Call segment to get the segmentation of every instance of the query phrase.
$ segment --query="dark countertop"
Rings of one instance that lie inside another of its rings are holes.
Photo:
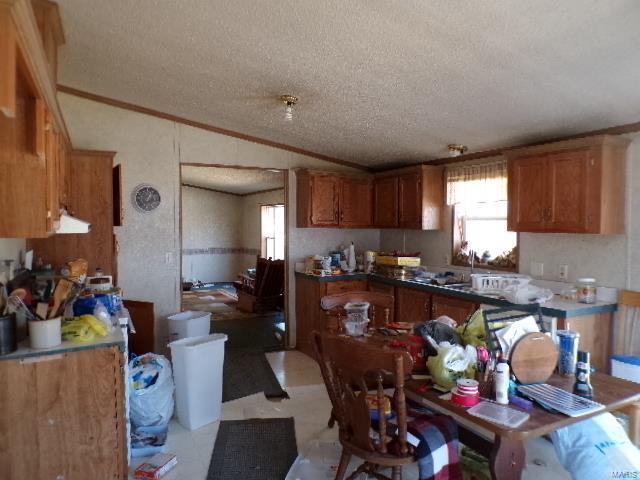
[[[355,273],[332,276],[320,276],[308,274],[301,272],[295,272],[295,276],[321,282],[360,280],[366,280],[398,286],[413,288],[431,293],[454,297],[479,303],[498,306],[510,306],[515,305],[505,300],[486,295],[482,295],[471,291],[459,290],[443,286],[439,286],[413,280],[399,280],[376,274]],[[586,304],[561,299],[556,295],[553,299],[543,304],[541,308],[543,315],[558,318],[569,318],[602,313],[610,313],[617,310],[617,303],[605,302],[597,302],[593,304]]]
[[[86,343],[76,343],[69,341],[64,341],[59,345],[55,347],[44,349],[34,349],[30,348],[28,339],[19,343],[18,348],[16,351],[6,355],[0,356],[0,361],[5,360],[19,360],[32,357],[36,357],[56,355],[77,351],[111,347],[116,345],[122,351],[124,351],[125,345],[122,329],[115,326],[111,333],[105,337],[99,338],[92,342]]]

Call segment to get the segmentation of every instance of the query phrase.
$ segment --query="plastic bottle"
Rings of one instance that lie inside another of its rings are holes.
[[[497,362],[494,378],[494,388],[496,396],[496,402],[500,404],[506,405],[509,403],[508,396],[510,369],[506,359],[502,355]]]
[[[592,398],[593,394],[593,389],[590,383],[590,353],[586,351],[579,351],[577,355],[576,372],[576,378],[574,386],[574,394],[587,398]]]

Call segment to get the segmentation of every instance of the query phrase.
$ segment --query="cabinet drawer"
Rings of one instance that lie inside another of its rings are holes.
[[[345,281],[327,282],[326,287],[326,295],[331,295],[353,291],[367,291],[367,280],[349,280]]]

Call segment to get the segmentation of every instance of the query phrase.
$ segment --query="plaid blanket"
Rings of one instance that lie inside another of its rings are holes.
[[[445,415],[413,410],[408,411],[412,418],[408,423],[408,431],[419,440],[416,450],[416,455],[418,462],[420,480],[462,480],[463,476],[458,454],[458,436],[456,423],[449,417]]]

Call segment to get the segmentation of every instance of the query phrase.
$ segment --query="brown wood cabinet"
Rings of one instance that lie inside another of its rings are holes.
[[[372,224],[372,182],[370,178],[350,178],[345,177],[340,179],[339,199],[339,226],[347,228],[355,228],[370,227]]]
[[[320,307],[320,300],[323,296],[354,291],[366,291],[369,283],[365,280],[334,281],[319,281],[313,278],[307,278],[303,276],[296,276],[296,348],[309,356],[315,357],[311,335],[314,330],[323,331],[327,322],[326,314]]]
[[[381,293],[393,296],[395,300],[396,295],[395,286],[384,283],[370,280],[369,283],[369,291]],[[390,309],[389,316],[389,321],[394,323],[395,319],[395,305]]]
[[[435,319],[443,315],[445,315],[455,320],[458,325],[461,325],[466,322],[467,318],[479,308],[479,304],[474,302],[458,298],[435,294],[433,294],[431,298],[431,319]]]
[[[0,169],[3,174],[3,186],[0,190],[0,237],[20,237],[42,238],[53,233],[59,218],[60,207],[64,205],[65,195],[66,152],[69,144],[68,136],[55,95],[55,71],[57,63],[57,47],[64,41],[56,3],[43,0],[34,0],[32,5],[29,1],[10,2],[0,5]]]
[[[297,228],[318,227],[367,228],[372,225],[372,194],[373,188],[371,178],[362,176],[351,176],[339,175],[335,173],[305,170],[298,170],[297,175]]]
[[[508,159],[508,184],[509,196],[508,229],[514,231],[571,233],[624,234],[624,195],[626,150],[629,142],[626,138],[607,135],[590,137],[504,152]]]
[[[2,467],[2,479],[127,479],[126,428],[124,411],[123,354],[117,347],[105,347],[25,359],[0,360],[0,410],[4,419],[0,439],[0,463]]]
[[[117,277],[117,263],[113,227],[114,211],[113,164],[115,153],[95,151],[72,151],[70,157],[68,180],[69,178],[68,209],[69,213],[91,223],[92,227],[88,234],[62,234],[43,239],[28,239],[27,248],[34,250],[37,257],[41,257],[45,263],[50,263],[57,271],[69,261],[78,258],[85,258],[89,263],[89,271],[93,272],[98,266],[107,274]]]
[[[379,227],[396,227],[408,229],[437,230],[441,228],[441,217],[444,204],[443,169],[438,166],[421,165],[382,173],[377,176],[375,181],[376,189],[374,197],[374,211],[375,225]]]
[[[429,293],[419,290],[405,287],[395,286],[395,320],[399,322],[420,322],[430,320],[431,296]]]
[[[374,180],[374,200],[373,204],[374,212],[374,226],[382,228],[391,228],[398,227],[398,188],[399,181],[397,177],[379,177]]]

